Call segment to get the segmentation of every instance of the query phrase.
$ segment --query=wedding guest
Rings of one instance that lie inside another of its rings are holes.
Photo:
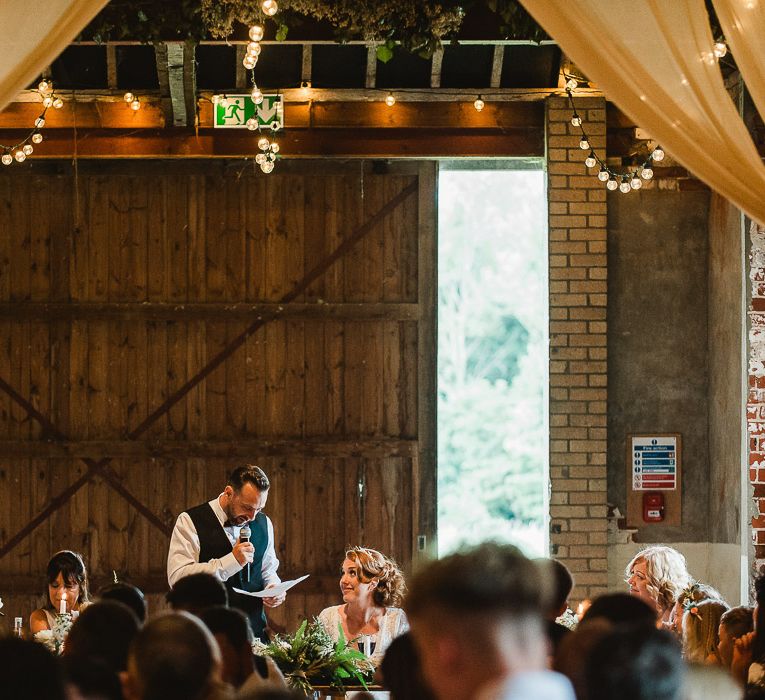
[[[57,660],[42,644],[13,637],[0,638],[0,696],[10,699],[37,698],[48,700],[65,700],[66,692],[64,680]]]
[[[431,562],[414,577],[404,606],[411,621],[412,633],[419,656],[424,678],[438,700],[514,700],[530,696],[552,700],[573,698],[571,686],[562,675],[545,670],[547,648],[542,618],[544,587],[540,569],[514,546],[486,543]]]
[[[62,658],[63,669],[66,681],[67,695],[67,700],[123,700],[122,690],[118,674],[104,662],[94,659],[84,660],[78,657],[67,656]]]
[[[761,573],[754,579],[755,605],[753,615],[753,631],[743,635],[735,641],[731,665],[731,673],[739,682],[747,686],[747,697],[757,691],[762,691],[765,697],[765,641],[765,578],[765,573]]]
[[[144,594],[139,588],[131,584],[124,582],[116,582],[106,586],[99,590],[97,598],[101,600],[114,600],[128,606],[136,616],[141,625],[145,622],[147,615],[147,607]]]
[[[305,700],[306,697],[304,693],[285,689],[261,689],[255,691],[237,695],[235,700]]]
[[[53,628],[55,616],[64,607],[67,612],[79,613],[89,604],[89,597],[87,571],[83,560],[80,554],[67,550],[62,550],[54,555],[48,563],[46,574],[47,586],[47,602],[43,607],[36,610],[30,615],[30,630],[32,634]]]
[[[721,594],[711,586],[697,581],[693,581],[678,596],[669,620],[667,627],[672,630],[682,639],[683,633],[683,617],[686,609],[694,603],[698,603],[705,600],[716,600],[726,604]]]
[[[612,593],[600,596],[594,600],[582,617],[582,623],[604,618],[615,627],[638,624],[645,624],[655,627],[656,619],[655,607],[640,598],[624,593]]]
[[[668,631],[645,626],[634,628],[626,627],[614,631],[600,639],[593,648],[587,660],[585,674],[587,681],[586,700],[681,700],[685,671],[680,649],[675,636]]]
[[[625,572],[625,579],[629,586],[629,592],[649,603],[656,611],[657,625],[667,625],[678,596],[691,582],[684,556],[676,550],[665,546],[658,545],[648,547],[638,553],[627,566]]]
[[[339,583],[344,604],[323,609],[318,618],[332,639],[339,640],[340,628],[348,641],[354,640],[360,650],[368,655],[374,665],[378,666],[392,640],[409,629],[406,615],[400,607],[406,589],[403,574],[394,561],[376,550],[360,547],[354,547],[346,551]]]
[[[435,700],[434,696],[423,679],[419,657],[410,632],[406,632],[396,638],[387,649],[380,666],[383,685],[391,693],[391,700]]]
[[[239,610],[218,606],[208,608],[200,613],[199,617],[213,635],[221,651],[222,663],[221,675],[223,680],[241,693],[245,693],[262,688],[288,688],[284,677],[272,658],[253,654],[254,637],[246,616]]]
[[[721,616],[718,632],[718,652],[722,666],[729,669],[731,667],[734,645],[737,639],[753,630],[753,609],[746,606],[738,606],[730,609]]]
[[[139,629],[139,623],[134,613],[124,604],[114,601],[100,601],[87,607],[74,623],[67,637],[64,654],[82,661],[97,660],[107,665],[115,674],[126,669],[128,650]]]
[[[121,674],[124,700],[210,700],[229,696],[222,690],[220,678],[220,652],[214,639],[198,618],[186,612],[174,612],[162,615],[151,620],[138,632],[131,645],[129,653],[127,671]]]
[[[179,580],[165,596],[166,600],[174,611],[185,611],[198,615],[205,609],[215,606],[228,607],[229,603],[228,592],[222,582],[211,574],[197,573],[185,577]]]
[[[569,629],[556,621],[568,610],[568,599],[574,586],[574,579],[568,568],[560,561],[551,558],[537,560],[543,568],[544,575],[550,576],[553,586],[553,596],[549,606],[544,613],[547,635],[550,642],[553,655],[564,637],[570,633]]]
[[[234,588],[251,592],[258,592],[280,583],[277,571],[279,563],[275,552],[273,523],[263,512],[268,499],[270,483],[264,471],[253,465],[244,465],[233,470],[222,493],[214,499],[181,513],[175,523],[168,552],[167,571],[169,585],[173,587],[183,578],[195,573],[205,573],[213,575],[225,584],[231,606],[243,610],[248,616],[254,633],[258,638],[267,639],[264,607],[276,607],[285,600],[284,594],[262,598],[236,593]],[[241,530],[246,523],[251,533],[247,540],[241,539]]]
[[[718,633],[721,616],[728,610],[728,606],[720,601],[710,600],[705,600],[695,604],[690,604],[683,616],[683,635],[682,642],[684,658],[687,662],[721,664],[721,659],[718,652],[719,637]]]

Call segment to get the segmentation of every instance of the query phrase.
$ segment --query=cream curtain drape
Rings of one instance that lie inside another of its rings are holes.
[[[52,62],[91,20],[108,0],[45,0],[41,2],[31,2],[27,0],[0,0],[0,26],[4,35],[0,44],[0,110],[4,109],[20,91],[26,88],[44,68]]]
[[[579,0],[575,2],[552,2],[548,0],[521,0],[522,4],[591,80],[595,81],[607,97],[662,144],[665,150],[697,176],[756,220],[765,224],[765,167],[746,128],[725,88],[719,68],[712,53],[714,42],[703,0]],[[731,18],[741,24],[740,37],[750,29],[748,19],[741,19],[747,6],[761,14],[764,0],[715,0],[715,5],[731,5]],[[749,50],[751,63],[759,61],[758,72],[762,75],[762,60]],[[739,43],[752,47],[755,41],[743,37]],[[765,30],[761,24],[752,32],[762,37]],[[747,83],[749,79],[742,61],[739,65]]]

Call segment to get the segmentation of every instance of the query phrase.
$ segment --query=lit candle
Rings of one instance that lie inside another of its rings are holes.
[[[591,601],[589,599],[585,599],[578,605],[577,610],[577,617],[581,620],[583,616],[587,611],[591,605]]]
[[[60,601],[60,611],[59,609],[60,614],[65,614],[67,610],[67,601],[65,596],[63,596]]]

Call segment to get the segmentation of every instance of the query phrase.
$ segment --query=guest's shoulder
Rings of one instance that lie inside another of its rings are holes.
[[[325,619],[329,619],[340,616],[340,610],[342,606],[338,605],[335,606],[331,606],[324,609],[319,613],[320,620]]]
[[[396,630],[396,634],[400,634],[405,631],[408,631],[409,627],[408,619],[403,609],[394,607],[386,608],[386,621],[388,625]]]

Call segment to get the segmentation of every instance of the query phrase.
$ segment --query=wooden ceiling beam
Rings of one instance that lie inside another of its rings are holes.
[[[278,135],[282,155],[288,159],[327,157],[348,158],[489,158],[544,157],[544,131],[541,126],[537,128],[515,129],[399,129],[351,128],[328,131],[317,129],[290,129]],[[81,159],[96,158],[111,159],[130,158],[253,158],[257,150],[252,132],[244,131],[201,129],[196,133],[185,130],[144,129],[140,130],[89,129],[78,128],[76,145],[73,130],[52,130],[36,152],[33,160],[68,158],[76,156]]]

